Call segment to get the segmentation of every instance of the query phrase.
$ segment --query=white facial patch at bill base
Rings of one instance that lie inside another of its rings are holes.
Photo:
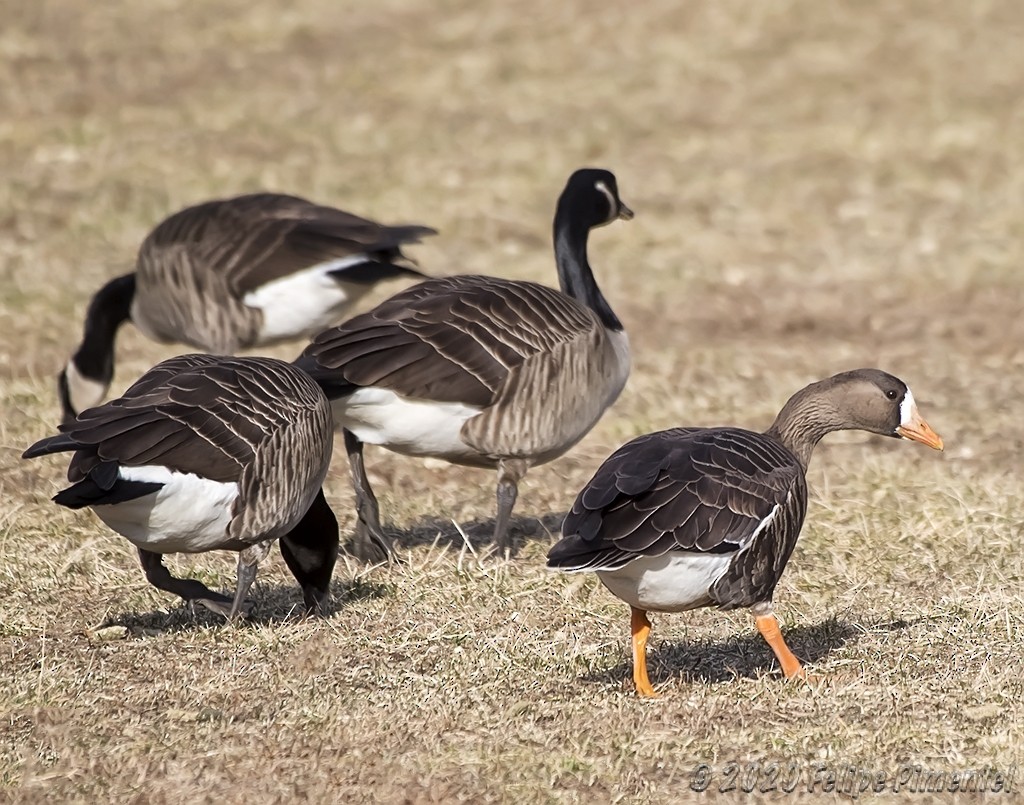
[[[917,415],[917,410],[915,401],[909,386],[900,405],[900,427],[907,427],[912,425]]]
[[[100,381],[94,380],[83,375],[72,360],[68,362],[65,371],[68,397],[72,408],[76,414],[98,405],[102,402],[107,391],[108,385]]]

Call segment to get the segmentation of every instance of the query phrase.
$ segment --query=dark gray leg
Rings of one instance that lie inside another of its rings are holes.
[[[363,443],[348,430],[343,430],[345,445],[349,460],[353,487],[356,496],[357,520],[356,530],[350,544],[351,552],[359,559],[369,562],[378,562],[392,559],[394,555],[392,543],[384,534],[380,523],[379,506],[366,475],[363,457]]]
[[[141,564],[148,581],[156,588],[179,596],[190,603],[199,603],[212,611],[225,617],[229,615],[232,599],[210,590],[199,581],[190,579],[180,579],[173,576],[162,563],[162,555],[139,548],[138,552]]]
[[[257,575],[259,562],[266,558],[272,543],[268,541],[249,546],[240,552],[237,567],[236,589],[234,598],[227,618],[229,622],[234,622],[243,608],[246,596]]]
[[[326,501],[321,489],[306,514],[293,530],[280,538],[280,549],[287,565],[302,588],[306,613],[324,615],[328,614],[329,587],[338,552],[339,534],[336,517]]]
[[[511,551],[512,545],[508,535],[508,528],[511,515],[518,493],[518,483],[526,473],[528,466],[526,462],[520,459],[499,460],[498,471],[497,494],[497,513],[493,541],[499,550],[507,556]]]

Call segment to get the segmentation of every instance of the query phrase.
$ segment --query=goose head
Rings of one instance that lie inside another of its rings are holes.
[[[794,453],[805,470],[815,446],[824,435],[840,430],[861,430],[885,436],[915,441],[938,450],[943,450],[943,441],[920,415],[912,393],[906,383],[894,376],[878,369],[860,369],[842,373],[812,384],[793,395],[783,408],[767,433],[777,438]]]
[[[830,395],[833,399],[837,429],[859,429],[886,436],[916,441],[938,450],[943,450],[943,441],[920,415],[912,392],[905,382],[894,376],[878,369],[861,369],[836,375],[825,382],[831,386]]]
[[[585,168],[575,171],[570,177],[561,195],[558,205],[559,209],[572,209],[575,216],[590,229],[608,224],[617,219],[629,220],[633,218],[634,212],[623,203],[619,196],[616,178],[611,172],[603,169]]]
[[[858,369],[851,372],[845,372],[809,386],[801,396],[804,401],[807,419],[816,420],[828,430],[865,430],[871,433],[918,441],[936,450],[943,450],[942,438],[923,419],[909,386],[897,377],[879,369]]]

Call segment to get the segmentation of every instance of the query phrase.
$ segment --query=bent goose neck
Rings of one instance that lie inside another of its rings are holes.
[[[130,309],[135,293],[135,274],[130,274],[113,279],[101,288],[92,299],[86,314],[82,341],[72,360],[81,375],[96,382],[109,383],[113,375],[114,343],[119,326],[130,318]]]
[[[589,229],[586,225],[575,223],[561,209],[555,219],[554,232],[555,253],[561,291],[594,311],[606,328],[615,331],[623,331],[623,326],[600,291],[587,258],[587,245]]]
[[[845,427],[833,402],[823,390],[822,384],[814,384],[798,392],[787,402],[766,434],[776,439],[794,455],[806,472],[814,448],[825,435]]]

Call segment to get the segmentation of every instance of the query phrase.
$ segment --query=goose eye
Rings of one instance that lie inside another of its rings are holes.
[[[896,390],[891,389],[885,392],[887,398],[891,400],[896,400],[899,395]]]

